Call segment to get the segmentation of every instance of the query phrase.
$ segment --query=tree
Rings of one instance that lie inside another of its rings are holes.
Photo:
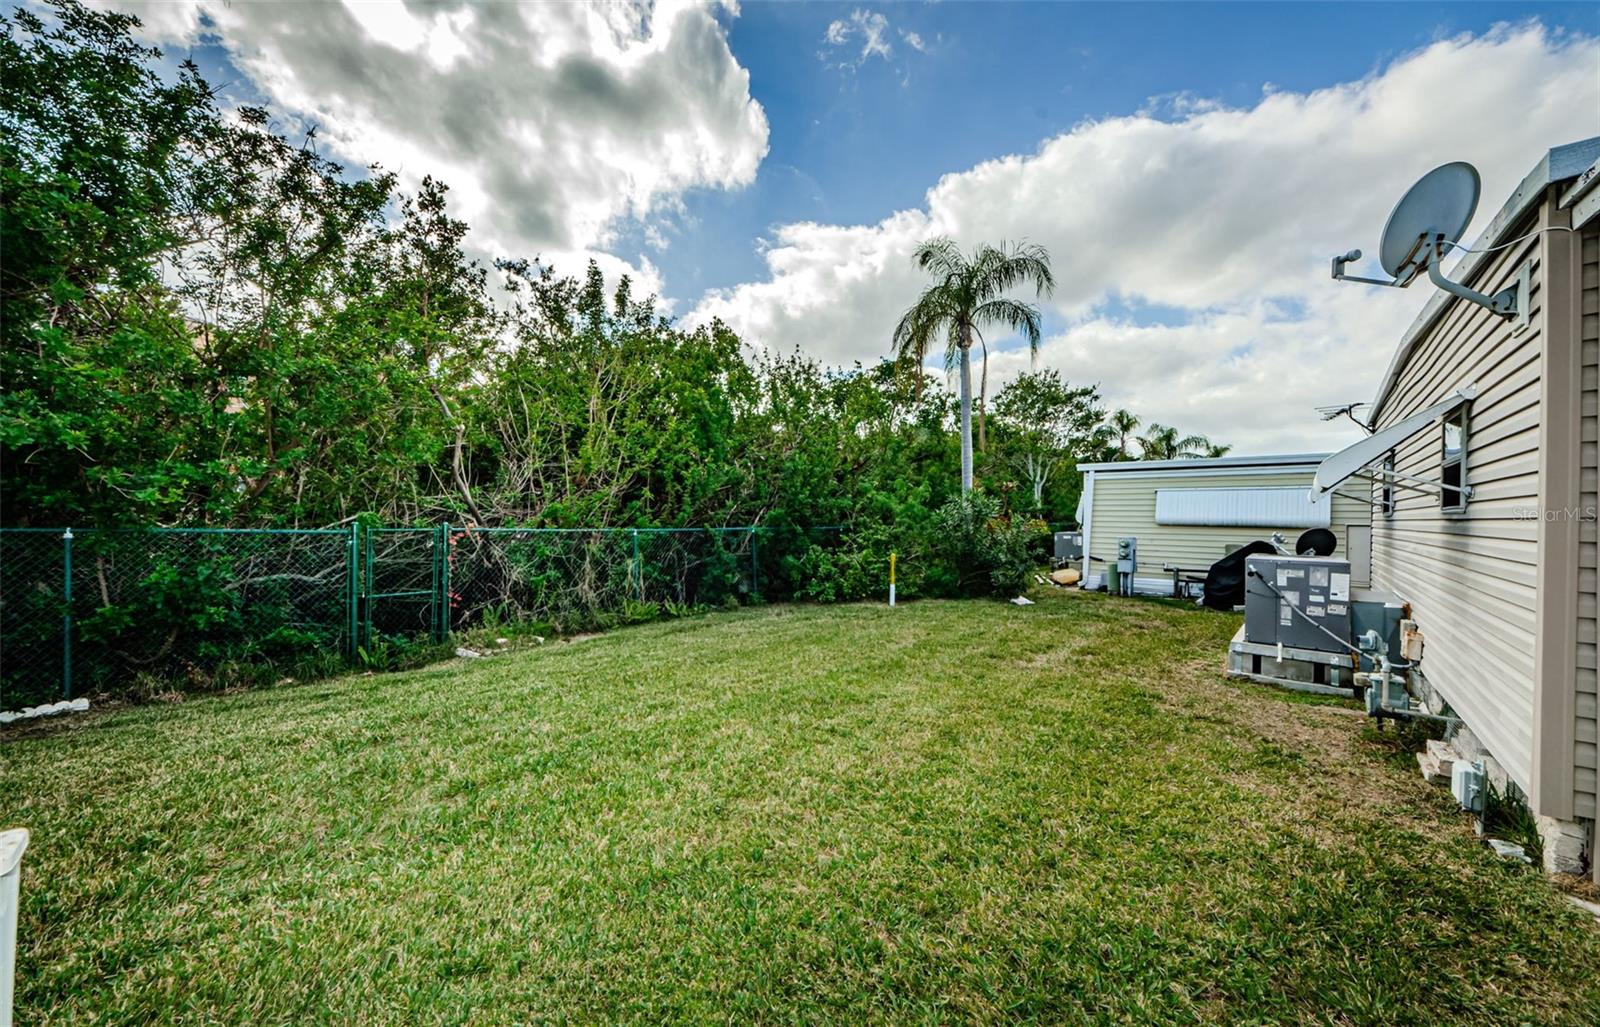
[[[1014,467],[1029,485],[1035,512],[1043,509],[1044,490],[1062,465],[1092,447],[1104,411],[1098,406],[1099,392],[1095,386],[1071,387],[1054,369],[1021,375],[997,395],[995,414],[1004,433],[1003,444],[1007,463]]]
[[[1206,454],[1212,445],[1204,436],[1196,435],[1180,436],[1176,428],[1153,422],[1148,426],[1145,434],[1138,439],[1141,449],[1141,458],[1149,460],[1168,460],[1199,457]]]
[[[1130,446],[1141,419],[1126,409],[1118,409],[1107,419],[1107,426],[1117,459],[1128,460],[1133,458]]]
[[[1004,293],[1017,286],[1032,283],[1038,296],[1048,295],[1055,287],[1048,254],[1041,246],[1023,244],[998,248],[987,244],[979,245],[968,258],[952,239],[941,237],[920,244],[913,256],[914,263],[936,280],[904,315],[894,331],[893,345],[900,362],[919,370],[936,340],[944,339],[946,367],[959,363],[960,377],[961,490],[969,492],[973,485],[971,348],[985,326],[997,326],[1021,332],[1035,352],[1041,337],[1041,316],[1036,306],[1005,297]]]

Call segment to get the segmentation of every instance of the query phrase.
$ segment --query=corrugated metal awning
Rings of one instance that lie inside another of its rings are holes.
[[[1475,388],[1469,386],[1459,390],[1449,398],[1376,433],[1325,459],[1319,466],[1315,474],[1311,491],[1312,496],[1323,496],[1359,472],[1383,460],[1388,452],[1438,419],[1453,412],[1476,396]]]
[[[1304,487],[1212,488],[1157,489],[1155,524],[1166,526],[1252,527],[1293,528],[1328,527],[1331,523],[1331,501],[1326,495],[1313,499]]]

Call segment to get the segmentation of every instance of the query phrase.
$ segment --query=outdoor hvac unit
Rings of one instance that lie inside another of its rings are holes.
[[[1258,555],[1247,559],[1245,633],[1247,642],[1325,652],[1345,653],[1350,650],[1351,628],[1350,562],[1326,557]]]
[[[1054,537],[1054,548],[1053,555],[1056,562],[1061,563],[1079,560],[1083,555],[1083,539],[1082,532],[1055,532]]]

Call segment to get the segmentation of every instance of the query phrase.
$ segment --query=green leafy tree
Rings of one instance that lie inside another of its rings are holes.
[[[1005,293],[1021,285],[1031,284],[1038,295],[1048,295],[1055,287],[1048,254],[1041,246],[1023,244],[998,248],[984,243],[967,256],[950,238],[939,238],[922,243],[912,256],[916,265],[935,279],[903,317],[894,331],[893,346],[902,363],[921,369],[932,346],[943,342],[947,367],[960,365],[959,419],[962,491],[971,491],[973,479],[971,349],[985,327],[1000,327],[1021,333],[1036,353],[1041,334],[1041,318],[1037,307],[1007,297]]]
[[[1019,473],[1031,492],[1033,512],[1043,512],[1046,487],[1065,465],[1092,451],[1104,412],[1100,406],[1098,389],[1093,386],[1072,387],[1055,369],[1020,375],[996,396],[997,425],[1002,429],[1001,447],[1006,463]]]

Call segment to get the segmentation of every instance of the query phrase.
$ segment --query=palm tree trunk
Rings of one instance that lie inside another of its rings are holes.
[[[986,439],[986,405],[987,371],[988,356],[986,342],[982,342],[982,358],[978,404],[978,451],[987,454]]]
[[[973,489],[972,403],[971,361],[970,357],[971,337],[970,328],[963,327],[959,344],[960,354],[960,425],[962,490],[965,495]]]

